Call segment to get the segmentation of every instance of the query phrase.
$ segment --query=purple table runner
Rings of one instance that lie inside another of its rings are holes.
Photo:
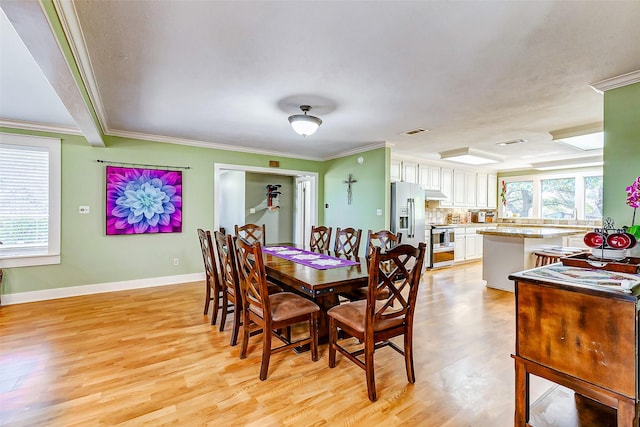
[[[359,262],[341,258],[338,258],[327,255],[287,246],[264,246],[262,248],[263,252],[297,263],[317,269],[327,269],[357,265],[359,265]]]

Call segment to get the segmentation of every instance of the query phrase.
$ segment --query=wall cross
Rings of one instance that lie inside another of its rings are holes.
[[[344,181],[344,183],[348,185],[347,188],[348,203],[349,205],[351,204],[352,196],[352,190],[351,185],[356,182],[358,181],[354,179],[353,178],[351,172],[348,176],[347,180]]]

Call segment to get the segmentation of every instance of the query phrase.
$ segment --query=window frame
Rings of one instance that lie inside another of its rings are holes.
[[[515,217],[505,216],[505,209],[504,205],[500,204],[498,214],[500,219],[510,219],[521,218],[537,220],[545,220],[542,217],[542,204],[541,200],[542,194],[542,181],[550,179],[575,178],[575,200],[576,218],[573,220],[564,219],[563,221],[570,221],[579,220],[594,221],[585,218],[585,178],[593,176],[603,176],[603,172],[602,168],[594,168],[575,171],[561,171],[538,174],[533,174],[499,177],[500,182],[504,181],[505,183],[527,181],[533,181],[533,190],[532,213],[532,217]]]
[[[49,156],[49,207],[48,230],[48,245],[46,251],[36,254],[29,254],[9,253],[0,246],[0,268],[21,267],[60,264],[61,218],[61,139],[57,138],[15,134],[0,132],[0,145],[14,145],[47,149]]]

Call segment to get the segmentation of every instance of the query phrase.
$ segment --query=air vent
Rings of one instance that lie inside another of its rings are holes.
[[[495,145],[504,146],[523,143],[527,142],[529,142],[525,139],[519,138],[521,139],[512,140],[498,143]]]
[[[422,128],[418,128],[413,130],[412,130],[401,133],[401,135],[411,136],[413,135],[427,131],[427,130]]]

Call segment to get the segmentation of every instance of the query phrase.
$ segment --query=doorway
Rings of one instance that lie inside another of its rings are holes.
[[[215,163],[214,168],[214,229],[219,230],[221,223],[221,219],[224,214],[226,218],[233,218],[233,224],[245,223],[250,207],[245,206],[245,200],[244,179],[234,179],[235,185],[229,186],[227,177],[237,175],[243,176],[245,172],[249,172],[295,178],[293,216],[293,222],[289,224],[291,233],[294,237],[294,243],[302,245],[309,241],[310,226],[317,223],[317,188],[318,174],[314,172],[287,170],[260,167]],[[230,220],[225,220],[226,233],[232,233],[233,229]]]

